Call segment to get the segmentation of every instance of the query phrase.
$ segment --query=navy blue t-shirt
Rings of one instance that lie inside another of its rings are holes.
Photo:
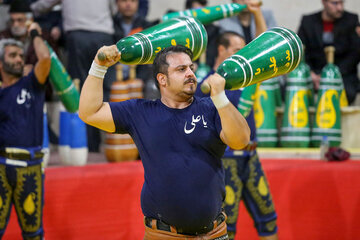
[[[110,103],[112,113],[117,133],[129,133],[137,145],[144,168],[145,179],[141,195],[141,202],[142,210],[145,216],[159,219],[186,232],[192,232],[209,225],[221,211],[222,203],[225,195],[224,172],[221,161],[226,145],[220,140],[221,122],[217,110],[209,98],[195,98],[191,105],[183,109],[173,109],[166,106],[158,99],[154,101],[141,99],[136,99],[123,102]]]
[[[45,89],[44,85],[39,84],[33,71],[29,75],[22,77],[17,83],[5,88],[0,88],[0,148],[9,147],[36,147],[42,145],[43,135],[43,108],[45,97]]]

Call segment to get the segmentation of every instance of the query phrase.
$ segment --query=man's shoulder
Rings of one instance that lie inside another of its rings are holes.
[[[23,76],[20,78],[18,80],[14,85],[15,88],[29,88],[29,89],[33,88],[34,84],[37,86],[41,86],[40,85],[37,81],[37,79],[34,73],[34,70],[33,70],[27,75]]]
[[[45,89],[45,87],[46,83],[42,84],[40,84],[35,74],[34,69],[30,71],[28,75],[22,77],[21,80],[25,81],[27,83],[32,85],[36,87],[36,88]]]
[[[343,19],[355,21],[358,21],[358,14],[346,11],[344,11],[343,18]]]
[[[199,107],[203,108],[204,107],[209,110],[214,109],[215,109],[214,105],[210,97],[211,96],[202,96],[204,97],[198,96],[194,96],[195,101],[194,102],[195,104],[194,105],[195,107]]]
[[[133,98],[135,99],[131,99],[126,102],[128,102],[132,104],[138,105],[147,104],[151,104],[155,102],[156,102],[156,100],[152,100],[141,98]]]
[[[321,13],[319,10],[318,12],[310,13],[311,14],[306,14],[302,16],[303,21],[312,21],[316,19],[320,19],[319,18],[321,19]]]
[[[113,102],[116,104],[122,104],[131,105],[135,107],[145,106],[145,107],[153,105],[156,105],[158,101],[156,100],[158,99],[152,100],[140,98],[138,99],[130,99],[125,101],[119,102]]]

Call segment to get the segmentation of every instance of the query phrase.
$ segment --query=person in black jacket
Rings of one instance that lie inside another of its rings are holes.
[[[359,23],[358,15],[348,12],[344,10],[344,0],[321,0],[324,7],[322,11],[312,14],[303,16],[299,27],[298,34],[305,46],[305,58],[311,69],[311,76],[313,80],[315,89],[318,89],[319,85],[321,70],[326,64],[326,59],[324,51],[324,47],[331,45],[335,47],[335,63],[340,69],[343,79],[345,89],[349,104],[353,103],[356,97],[357,92],[360,91],[360,85],[357,70],[357,65],[360,60],[359,46],[360,38],[356,32],[356,28]]]
[[[134,34],[154,25],[157,22],[150,22],[146,20],[144,16],[140,15],[138,12],[139,4],[139,0],[117,0],[116,2],[118,11],[113,18],[115,32],[114,37],[116,42],[125,37]],[[138,65],[136,71],[137,78],[142,79],[145,83],[151,75],[152,70],[150,65]],[[129,78],[129,66],[123,64],[123,76],[125,80]]]

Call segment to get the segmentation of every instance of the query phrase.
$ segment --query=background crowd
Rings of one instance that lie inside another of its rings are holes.
[[[92,59],[98,47],[115,43],[122,38],[152,26],[160,22],[162,15],[154,20],[147,20],[150,5],[154,7],[154,3],[144,0],[128,0],[86,1],[86,8],[83,1],[55,0],[3,0],[1,5],[0,38],[14,38],[24,43],[25,49],[25,74],[29,72],[36,59],[35,53],[26,34],[26,21],[32,19],[40,24],[43,34],[43,38],[49,42],[64,64],[72,79],[79,79],[81,88],[91,64]],[[359,88],[358,65],[360,57],[359,50],[359,39],[360,29],[358,15],[346,10],[344,1],[330,0],[322,0],[323,8],[315,13],[304,13],[298,28],[293,30],[298,33],[305,46],[306,61],[310,66],[315,89],[319,86],[321,68],[326,64],[324,49],[327,45],[334,45],[336,49],[335,56],[335,63],[341,71],[349,103],[354,105]],[[248,36],[247,43],[255,36],[255,31],[254,18],[250,19],[245,16],[228,18],[206,26],[209,38],[209,42],[206,56],[206,62],[212,69],[216,55],[216,38],[221,31],[234,31],[243,36]],[[143,90],[145,98],[157,98],[158,93],[151,75],[151,68],[148,64],[136,67],[136,77],[144,82]],[[88,146],[90,152],[100,152],[104,138],[98,130],[87,126]],[[111,85],[116,79],[115,68],[108,70],[104,83],[104,100],[109,101]],[[262,10],[268,28],[278,26],[273,10],[266,3]],[[54,117],[50,119],[50,137],[51,143],[56,145],[59,133],[56,111]],[[193,7],[203,7],[208,5],[207,0],[189,1],[183,3],[183,10]],[[60,101],[49,83],[47,89],[46,100],[50,105]],[[129,66],[123,65],[123,76],[125,80],[129,79]],[[167,12],[175,11],[169,4]],[[280,82],[285,86],[285,79]],[[233,2],[244,3],[244,1],[234,1]],[[55,111],[49,109],[50,113]]]
[[[79,79],[79,90],[81,90],[98,49],[105,45],[112,45],[122,38],[144,30],[161,22],[161,16],[151,21],[147,20],[150,2],[145,0],[108,0],[104,1],[94,0],[1,0],[0,39],[13,38],[24,45],[24,58],[23,75],[38,79],[40,84],[45,84],[49,66],[43,67],[47,69],[46,73],[39,70],[39,62],[45,62],[49,65],[49,53],[41,54],[46,48],[39,36],[48,43],[59,57],[72,79]],[[315,94],[320,90],[321,71],[327,62],[324,50],[327,46],[335,46],[335,64],[339,67],[348,103],[353,106],[359,105],[360,84],[358,71],[360,59],[360,25],[358,15],[346,10],[344,0],[321,0],[323,8],[312,13],[304,13],[298,28],[293,30],[297,32],[305,47],[305,61],[309,65],[312,84]],[[231,149],[227,150],[223,160],[227,176],[226,185],[234,191],[239,193],[233,202],[227,199],[224,206],[228,216],[228,231],[231,240],[235,237],[238,205],[233,206],[234,202],[238,203],[243,199],[254,220],[260,239],[277,239],[276,214],[269,189],[263,195],[260,188],[252,187],[250,183],[263,181],[264,186],[269,186],[256,152],[256,129],[254,119],[254,113],[252,109],[244,115],[251,130],[251,142],[244,150],[241,156],[233,153]],[[264,8],[247,0],[233,0],[234,3],[247,4],[247,10],[237,15],[205,26],[209,37],[208,47],[206,51],[206,63],[209,67],[210,73],[214,73],[221,62],[239,50],[269,28],[278,26],[275,15],[271,9]],[[51,83],[44,86],[46,93],[45,100],[48,106],[49,120],[50,143],[56,147],[59,143],[59,114],[61,102]],[[103,81],[103,101],[110,101],[113,83],[120,78],[125,83],[133,81],[134,77],[131,66],[119,64],[109,68]],[[136,70],[136,79],[141,82],[141,94],[144,98],[153,99],[160,96],[153,77],[151,65],[137,65]],[[87,125],[87,144],[89,152],[103,152],[105,133],[96,128]],[[183,9],[207,7],[209,3],[205,0],[185,0]],[[0,58],[4,89],[11,81],[5,66],[8,56]],[[226,92],[230,96],[234,94],[234,106],[239,102],[241,91]],[[284,90],[287,79],[285,75],[279,79]],[[176,11],[169,6],[167,13]],[[281,99],[285,99],[283,90]],[[240,173],[234,174],[234,169]],[[208,75],[198,81],[206,79]]]

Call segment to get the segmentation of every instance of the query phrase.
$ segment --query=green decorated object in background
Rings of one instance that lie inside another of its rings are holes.
[[[303,78],[306,78],[306,80],[308,84],[307,86],[308,90],[308,94],[309,106],[312,106],[312,108],[315,104],[314,95],[315,97],[314,90],[314,85],[311,76],[311,71],[310,67],[305,61],[305,57],[304,52],[299,65],[297,68],[300,69],[303,73]],[[305,53],[305,46],[303,46],[304,51]]]
[[[241,12],[242,11],[248,7],[244,4],[230,3],[229,4],[225,4],[194,9],[190,9],[188,10],[169,13],[163,16],[162,20],[165,21],[169,19],[170,19],[181,16],[187,16],[192,17],[198,19],[201,23],[205,25],[224,18],[230,17]]]
[[[256,90],[258,89],[259,85],[260,84],[256,84],[244,88],[242,91],[241,96],[238,103],[237,108],[242,115],[246,118],[250,113],[252,108],[253,108],[256,96]]]
[[[305,59],[305,56],[303,56],[302,60],[298,67],[303,69],[304,73],[304,78],[308,79],[307,80],[308,95],[309,105],[313,107],[315,104],[314,95],[315,97],[314,90],[314,85],[311,76],[311,70],[309,65],[307,64],[306,63],[304,59]]]
[[[300,62],[302,55],[302,43],[298,36],[293,32],[285,28],[277,27],[269,30],[263,33],[236,53],[227,59],[218,67],[217,72],[226,79],[225,89],[237,89],[261,82],[267,79],[273,78],[290,72],[296,68]]]
[[[121,54],[121,63],[130,65],[139,64],[152,64],[155,57],[158,52],[167,47],[174,45],[182,45],[192,50],[194,56],[193,60],[197,60],[206,49],[208,41],[207,33],[204,26],[196,19],[189,17],[180,17],[178,18],[174,18],[161,23],[119,40],[116,45]]]
[[[317,100],[314,125],[311,138],[311,144],[315,147],[319,147],[323,138],[323,136],[327,136],[330,146],[339,146],[341,143],[341,123],[340,100],[341,93],[343,92],[343,86],[341,74],[339,69],[334,63],[334,54],[335,48],[331,46],[325,48],[327,55],[327,65],[322,69],[321,76],[320,85],[318,95],[318,100]]]
[[[283,77],[284,76],[278,76],[280,77],[276,77],[269,80],[267,81],[271,81],[274,89],[276,101],[275,102],[276,107],[281,107],[283,106],[282,93],[281,89],[280,82]]]
[[[285,101],[285,109],[282,121],[281,134],[280,142],[282,147],[299,148],[305,148],[309,147],[310,143],[310,130],[309,105],[309,93],[308,83],[309,73],[302,62],[295,70],[288,74],[287,81]]]
[[[75,87],[74,83],[73,83],[71,78],[63,65],[56,54],[47,42],[46,43],[50,53],[51,59],[51,66],[49,76],[50,81],[52,84],[61,101],[65,107],[68,112],[74,113],[78,111],[79,103],[79,91]]]
[[[257,138],[259,147],[278,147],[278,132],[277,125],[276,108],[278,80],[277,78],[273,78],[266,81],[262,82],[257,92],[256,99],[254,107],[254,114],[256,126]]]

